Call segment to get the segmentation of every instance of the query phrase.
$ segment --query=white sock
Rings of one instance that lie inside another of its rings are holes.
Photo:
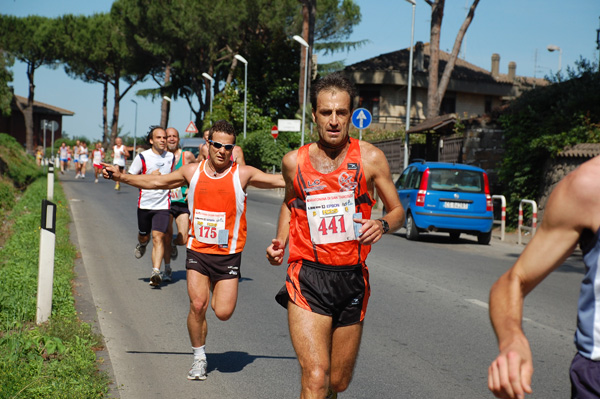
[[[165,264],[165,270],[168,269],[172,268],[171,267],[171,265],[169,264]]]
[[[205,349],[205,345],[198,347],[192,347],[194,355],[194,358],[201,359],[206,359]]]

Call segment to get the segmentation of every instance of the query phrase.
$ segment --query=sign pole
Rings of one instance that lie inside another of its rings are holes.
[[[45,322],[50,318],[52,307],[53,282],[55,249],[56,217],[56,205],[50,201],[42,200],[41,230],[39,260],[38,283],[37,302],[36,323],[40,324]]]
[[[46,130],[47,120],[43,119],[41,122],[43,129],[43,141],[44,139],[43,148],[43,160],[45,164],[46,158]]]

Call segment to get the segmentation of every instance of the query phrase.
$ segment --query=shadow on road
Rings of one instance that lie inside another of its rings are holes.
[[[296,360],[296,357],[276,356],[251,355],[246,352],[232,351],[221,353],[207,354],[208,368],[208,372],[216,370],[222,373],[232,373],[239,372],[246,366],[252,363],[257,359],[281,359]]]
[[[296,360],[296,357],[284,356],[251,355],[246,352],[232,351],[222,353],[207,353],[208,372],[214,371],[218,371],[222,373],[234,373],[242,371],[246,366],[252,363],[257,359],[277,359]],[[127,354],[143,354],[166,355],[179,355],[190,356],[190,352],[148,351],[126,351]]]

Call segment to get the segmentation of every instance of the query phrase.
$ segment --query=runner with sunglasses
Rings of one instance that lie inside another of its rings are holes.
[[[238,283],[240,276],[241,255],[245,245],[247,232],[246,219],[246,189],[248,185],[264,189],[283,188],[285,184],[281,175],[267,174],[251,166],[238,164],[230,159],[235,148],[236,134],[232,124],[222,120],[214,123],[209,133],[209,158],[199,163],[187,164],[167,175],[127,175],[119,173],[117,168],[105,164],[104,177],[123,182],[139,188],[170,189],[188,185],[188,204],[190,212],[191,226],[187,246],[187,282],[190,305],[187,321],[188,330],[194,355],[193,363],[187,377],[191,380],[206,380],[207,364],[205,350],[207,331],[206,314],[209,304],[219,319],[225,321],[231,317],[235,309],[238,293]]]
[[[198,162],[209,159],[209,152],[208,148],[210,144],[208,138],[209,130],[204,131],[204,138],[207,142],[200,146],[200,149],[198,157]],[[243,151],[241,147],[235,146],[233,149],[230,160],[240,165],[246,165]]]

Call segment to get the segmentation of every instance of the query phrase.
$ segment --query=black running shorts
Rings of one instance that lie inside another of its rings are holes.
[[[187,203],[173,202],[171,202],[171,207],[169,211],[171,215],[175,218],[182,214],[186,214],[189,216],[190,212]]]
[[[194,270],[208,277],[212,283],[220,280],[241,278],[240,268],[241,264],[241,252],[233,254],[224,255],[206,254],[187,249],[186,269],[190,270]]]
[[[302,308],[312,312],[332,317],[333,327],[352,325],[361,322],[364,318],[370,294],[369,275],[367,266],[363,264],[344,266],[330,266],[303,260],[289,264],[285,285],[277,295],[276,300],[286,308],[289,301]]]
[[[169,209],[157,210],[138,209],[137,212],[138,220],[138,224],[139,234],[143,236],[149,235],[151,231],[157,231],[162,233],[166,233],[169,225],[170,220]]]

